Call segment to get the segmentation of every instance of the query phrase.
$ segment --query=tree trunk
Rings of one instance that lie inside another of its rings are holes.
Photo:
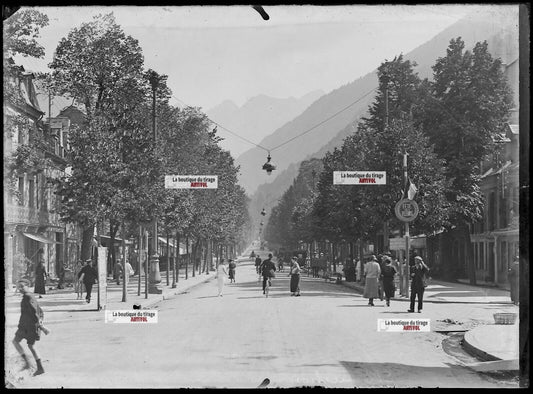
[[[110,269],[112,270],[113,274],[113,279],[116,279],[116,274],[115,270],[116,264],[116,259],[115,246],[114,248],[116,234],[119,228],[119,223],[111,219],[110,224],[110,244],[108,247],[110,251],[111,259],[111,264]]]
[[[176,232],[176,259],[175,263],[176,275],[176,283],[180,282],[179,281],[180,260],[180,234],[177,230]]]
[[[83,261],[87,261],[85,260],[91,259],[91,255],[93,243],[92,243],[94,231],[94,224],[92,224],[83,229],[82,238],[81,251],[80,253],[82,262]]]
[[[189,237],[187,233],[186,238],[186,257],[185,274],[185,278],[187,281],[188,277],[188,273],[189,257]]]
[[[196,254],[198,246],[198,241],[197,239],[194,243],[193,241],[192,250],[192,277],[195,277],[196,267],[197,264],[196,259]]]

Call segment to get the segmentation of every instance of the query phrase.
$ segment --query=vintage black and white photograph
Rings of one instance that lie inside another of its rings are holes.
[[[508,389],[529,387],[529,44],[530,8],[521,3],[430,4],[143,5],[3,6],[4,387],[8,388],[169,389],[414,388],[473,388]]]

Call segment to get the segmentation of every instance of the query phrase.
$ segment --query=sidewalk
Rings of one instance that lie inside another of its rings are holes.
[[[512,325],[489,324],[478,326],[466,332],[463,341],[463,348],[469,353],[475,356],[484,362],[468,365],[473,369],[479,371],[487,371],[502,370],[515,371],[519,369],[519,324],[518,320]],[[492,287],[474,286],[462,283],[455,283],[433,280],[431,284],[427,287],[424,293],[424,303],[481,304],[486,305],[503,304],[513,307],[508,290]],[[358,282],[347,282],[343,280],[340,284],[353,289],[359,293],[363,293],[364,285]],[[409,302],[409,297],[398,296],[398,291],[394,300]]]
[[[85,298],[86,293],[83,293],[83,299],[78,300],[72,286],[64,289],[46,289],[47,293],[41,298],[37,298],[45,313],[45,325],[51,325],[78,318],[87,320],[87,313],[99,317],[104,318],[103,310],[132,310],[134,305],[140,305],[142,309],[148,309],[159,302],[184,292],[195,286],[210,280],[214,277],[215,271],[210,271],[209,274],[204,273],[192,275],[190,271],[186,280],[183,268],[181,269],[175,288],[172,288],[172,272],[169,273],[169,285],[166,284],[166,271],[161,272],[161,281],[158,287],[162,290],[161,294],[149,294],[147,299],[145,295],[145,281],[144,274],[141,278],[141,286],[140,295],[138,295],[138,276],[130,277],[128,282],[126,302],[122,302],[123,284],[119,285],[109,277],[107,281],[107,299],[101,310],[97,310],[98,305],[97,301],[98,285],[94,285],[90,304],[86,303]],[[5,326],[17,326],[20,314],[20,306],[21,294],[6,290],[4,303],[5,321]]]
[[[424,293],[424,302],[433,303],[460,303],[489,304],[512,304],[508,290],[492,287],[473,286],[467,284],[446,282],[433,279],[431,283],[426,289]],[[364,284],[357,282],[346,282],[344,279],[341,284],[351,288],[363,294],[364,288]],[[409,301],[409,297],[400,297],[397,290],[394,301]]]

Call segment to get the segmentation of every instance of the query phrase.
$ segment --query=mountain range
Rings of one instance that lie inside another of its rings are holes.
[[[281,126],[299,115],[312,103],[325,93],[320,90],[315,90],[299,98],[275,98],[264,95],[258,95],[246,101],[243,106],[239,107],[232,101],[227,100],[205,112],[209,118],[220,125],[218,129],[218,135],[225,139],[219,144],[225,149],[230,151],[233,156],[237,157],[252,146],[252,143],[258,143],[265,137]],[[244,137],[248,142],[238,136]]]
[[[355,131],[357,120],[365,115],[369,105],[373,102],[377,85],[377,64],[376,70],[323,96],[313,103],[300,115],[285,124],[261,141],[260,145],[271,149],[272,162],[278,167],[269,177],[261,168],[266,159],[266,152],[259,148],[251,148],[236,159],[241,169],[239,180],[251,197],[249,209],[252,219],[266,205],[272,207],[290,185],[298,173],[299,163],[304,160],[315,157],[322,157],[328,151],[337,146],[341,146],[344,138]],[[466,49],[470,49],[478,42],[486,40],[490,51],[495,58],[500,57],[504,64],[510,64],[518,58],[518,7],[511,9],[507,7],[502,13],[480,12],[462,19],[405,55],[404,59],[416,62],[415,70],[421,78],[432,78],[432,68],[437,58],[446,56],[446,50],[451,39],[459,37],[465,42]],[[510,82],[517,100],[518,80]],[[401,53],[393,55],[390,60]]]

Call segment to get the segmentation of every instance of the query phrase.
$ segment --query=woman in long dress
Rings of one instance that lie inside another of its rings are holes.
[[[229,258],[229,262],[228,266],[229,270],[229,275],[230,283],[234,283],[235,281],[235,273],[236,265],[231,258],[230,260]]]
[[[42,294],[46,294],[45,287],[45,282],[47,274],[44,264],[44,262],[42,259],[42,251],[40,251],[39,254],[39,260],[36,267],[35,272],[35,284],[34,293],[39,294],[39,298],[42,298]]]
[[[225,280],[228,274],[227,269],[225,265],[224,259],[222,259],[217,269],[217,278],[218,292],[218,296],[221,297],[222,295],[223,290],[225,282]]]
[[[300,280],[300,275],[301,269],[297,261],[297,257],[293,257],[292,256],[290,273],[289,274],[291,278],[290,281],[290,286],[291,296],[300,296],[300,290],[299,286]]]
[[[390,306],[390,299],[394,298],[395,290],[395,285],[394,281],[396,273],[396,269],[392,266],[391,262],[391,258],[389,256],[385,256],[383,260],[384,261],[384,265],[381,273],[383,288],[385,295],[386,302],[386,306]]]
[[[369,299],[368,305],[374,306],[373,300],[378,297],[378,281],[381,273],[381,269],[376,257],[372,254],[371,260],[366,264],[364,269],[365,275],[365,286],[364,290],[363,297]]]

